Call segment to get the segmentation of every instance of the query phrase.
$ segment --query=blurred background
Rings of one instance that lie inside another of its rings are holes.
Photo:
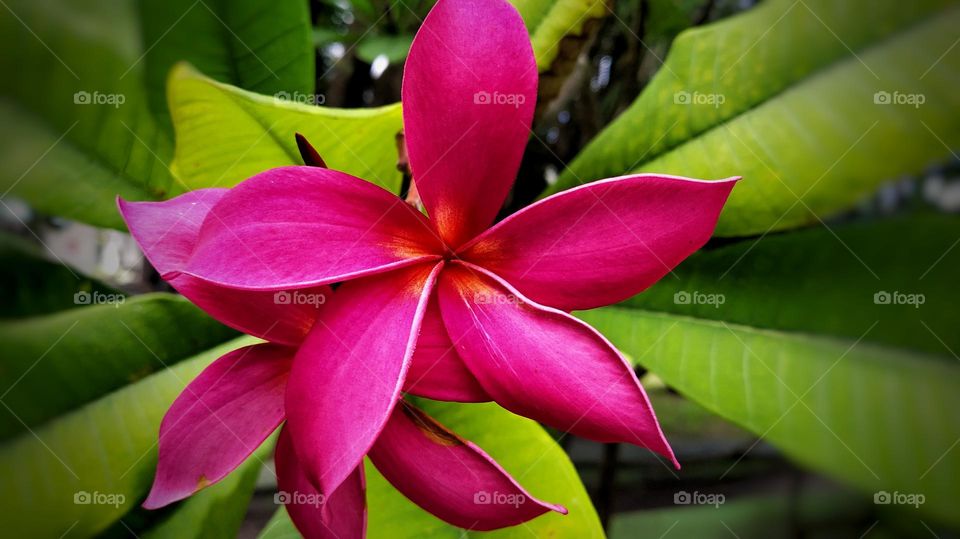
[[[611,537],[960,537],[960,356],[960,246],[960,6],[950,1],[706,0],[515,0],[531,36],[541,78],[535,122],[517,181],[502,216],[537,199],[592,180],[643,171],[712,179],[743,175],[710,243],[653,288],[621,305],[579,314],[633,359],[683,468],[675,472],[645,450],[551,433],[575,465],[602,529]],[[174,294],[146,262],[114,209],[113,197],[157,201],[199,187],[228,187],[264,169],[301,162],[293,133],[303,133],[329,164],[405,195],[411,180],[398,163],[399,101],[404,59],[431,1],[0,0],[0,259],[0,417],[0,527],[15,537],[296,536],[289,522],[278,516],[268,452],[233,475],[230,484],[198,503],[149,512],[138,508],[153,475],[157,424],[180,387],[237,335]],[[371,528],[371,535],[458,537],[452,530],[424,530],[396,521]],[[104,504],[76,498],[94,492],[114,496]],[[545,534],[536,529],[510,532],[520,537]]]

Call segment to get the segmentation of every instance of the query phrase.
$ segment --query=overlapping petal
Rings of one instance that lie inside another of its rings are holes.
[[[279,426],[284,416],[284,391],[294,352],[291,348],[270,344],[258,344],[233,351],[216,360],[186,387],[167,412],[160,427],[158,468],[152,490],[143,505],[149,509],[158,508],[189,496],[201,488],[219,481],[240,464]]]
[[[492,223],[513,183],[528,137],[535,105],[538,74],[528,34],[518,13],[508,2],[497,0],[440,0],[426,17],[413,43],[405,64],[402,91],[404,125],[410,166],[419,194],[428,213],[445,241],[454,247],[470,239]]]
[[[227,193],[227,189],[210,188],[192,191],[170,200],[161,202],[129,202],[118,198],[118,205],[131,233],[148,259],[161,275],[168,275],[170,284],[179,292],[216,319],[237,330],[274,342],[293,345],[302,341],[318,314],[318,302],[278,302],[275,293],[229,289],[191,276],[179,273],[194,249],[200,228],[210,209]],[[325,286],[307,292],[313,297],[327,297],[331,291]]]
[[[338,171],[313,167],[282,167],[263,172],[234,187],[212,207],[199,232],[196,247],[182,273],[233,288],[272,291],[305,288],[342,281],[439,258],[444,249],[424,216],[394,195],[371,183]]]
[[[710,238],[724,204],[738,177],[716,182],[658,175],[643,174],[596,182],[551,196],[520,211],[497,224],[461,250],[460,256],[499,275],[533,300],[563,310],[583,310],[619,302],[642,291],[660,279]]]
[[[375,466],[393,486],[421,507],[449,523],[462,528],[474,530],[489,530],[520,524],[551,510],[566,514],[564,507],[543,502],[530,495],[501,467],[488,455],[471,442],[464,440],[409,403],[401,400],[369,455]]]
[[[628,442],[648,448],[677,462],[660,429],[649,401],[634,372],[615,348],[597,332],[582,322],[558,310],[536,304],[496,276],[481,268],[462,263],[447,266],[438,283],[441,312],[448,331],[465,363],[486,391],[502,406],[513,412],[578,435],[602,442]]]
[[[429,301],[408,373],[404,390],[415,395],[440,400],[460,402],[486,402],[492,400],[482,388],[473,375],[464,365],[446,331],[441,316],[436,292],[434,292]]]
[[[284,428],[280,434],[275,453],[275,459],[278,487],[278,496],[282,499],[293,522],[302,535],[308,539],[360,539],[365,536],[366,520],[365,487],[364,483],[363,466],[359,465],[336,490],[328,496],[321,494],[311,483],[300,466],[288,429]]]
[[[383,427],[400,395],[431,289],[442,264],[418,266],[343,284],[323,310],[321,316],[296,355],[286,396],[287,425],[298,451],[301,466],[314,485],[323,493],[331,493],[357,467]]]

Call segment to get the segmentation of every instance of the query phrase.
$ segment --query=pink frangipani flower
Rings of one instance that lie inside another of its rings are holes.
[[[118,203],[130,230],[162,277],[218,320],[269,342],[234,351],[212,363],[176,400],[161,424],[157,476],[145,507],[163,507],[225,477],[285,421],[276,450],[278,482],[295,525],[307,537],[360,537],[365,527],[363,460],[365,455],[400,492],[441,519],[464,528],[484,530],[514,525],[560,507],[534,499],[480,448],[460,438],[402,398],[404,393],[433,399],[464,402],[495,401],[508,410],[574,434],[604,442],[627,442],[646,447],[677,463],[637,377],[621,354],[599,333],[567,313],[618,302],[649,287],[707,241],[736,179],[708,181],[644,174],[597,181],[540,201],[491,226],[514,180],[532,123],[538,76],[527,31],[516,10],[504,0],[438,0],[416,36],[406,63],[402,91],[403,115],[409,162],[427,217],[390,192],[345,173],[318,167],[280,167],[255,176],[230,189],[200,189],[165,202]],[[518,505],[474,504],[474,494],[483,491],[523,495]],[[297,503],[305,494],[323,498],[323,504]]]

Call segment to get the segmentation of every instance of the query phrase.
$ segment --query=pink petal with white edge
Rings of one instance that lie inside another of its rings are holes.
[[[619,302],[642,291],[663,277],[679,263],[706,243],[712,234],[721,210],[738,178],[710,181],[658,175],[644,174],[599,181],[553,195],[510,216],[461,249],[460,256],[501,276],[534,301],[563,310],[584,310]]]
[[[411,268],[345,283],[336,292],[296,355],[286,396],[287,426],[298,450],[301,466],[314,485],[323,493],[333,492],[360,463],[386,422],[400,395],[431,290],[443,263]]]
[[[193,191],[167,201],[159,202],[130,202],[118,198],[118,207],[132,234],[147,258],[160,274],[170,276],[169,283],[179,292],[219,321],[242,332],[277,343],[295,345],[302,341],[318,314],[318,305],[306,303],[278,302],[273,292],[242,291],[226,288],[188,275],[178,274],[194,250],[199,230],[211,207],[226,194],[229,190],[212,188]],[[328,286],[309,291],[312,297],[327,297],[331,292]]]
[[[366,520],[365,485],[362,465],[358,466],[330,496],[324,496],[312,486],[300,466],[288,429],[284,428],[281,432],[275,452],[275,459],[278,487],[278,496],[284,503],[290,517],[300,533],[307,539],[361,539],[365,536]]]
[[[232,188],[210,211],[200,230],[196,247],[183,272],[231,288],[270,291],[298,289],[333,283],[437,259],[444,249],[425,217],[396,196],[371,183],[338,171],[302,166],[276,168],[257,175]]]
[[[508,410],[574,434],[601,442],[627,442],[648,448],[668,458],[678,467],[675,457],[660,428],[648,399],[633,370],[615,348],[593,328],[561,311],[534,303],[501,279],[481,268],[464,263],[454,263],[446,268],[438,282],[441,311],[448,330],[464,362],[495,401]]]
[[[424,21],[416,36],[405,64],[402,88],[403,115],[409,161],[419,194],[428,213],[447,244],[456,247],[479,233],[492,223],[513,183],[528,139],[536,100],[538,74],[528,33],[518,12],[505,0],[439,0]]]
[[[291,348],[270,344],[259,344],[235,350],[216,360],[185,388],[169,409],[161,422],[159,442],[159,459],[154,485],[143,506],[148,509],[155,509],[187,497],[199,490],[222,479],[244,461],[282,422],[284,415],[284,391],[294,352]]]
[[[520,524],[552,510],[566,515],[567,510],[561,506],[543,502],[530,495],[507,472],[479,447],[461,438],[409,403],[402,401],[396,408],[369,455],[375,466],[394,487],[425,510],[453,525],[470,530],[491,530]]]
[[[423,321],[407,377],[404,391],[420,396],[437,400],[461,402],[486,402],[492,400],[479,384],[474,376],[464,365],[446,331],[441,317],[436,291],[431,296]]]

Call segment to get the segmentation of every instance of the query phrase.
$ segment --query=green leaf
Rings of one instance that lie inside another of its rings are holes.
[[[960,264],[960,251],[952,248],[960,234],[960,218],[941,215],[920,215],[852,224],[829,229],[821,228],[768,236],[759,241],[745,241],[695,254],[650,289],[626,302],[632,307],[749,325],[754,327],[798,331],[857,339],[874,323],[878,325],[865,336],[864,340],[937,354],[960,350],[957,309],[960,299],[955,270]],[[711,294],[719,301],[706,302]],[[882,304],[885,295],[892,300]]]
[[[511,414],[495,404],[462,404],[416,399],[415,403],[437,420],[464,438],[472,441],[488,453],[536,497],[565,506],[570,512],[566,516],[550,513],[519,526],[491,532],[478,533],[465,531],[447,524],[421,509],[397,491],[367,462],[366,468],[368,519],[368,537],[399,539],[405,538],[526,537],[580,538],[603,537],[603,532],[589,498],[571,462],[563,450],[536,422]],[[282,508],[271,520],[260,535],[260,539],[275,539],[299,536]]]
[[[22,238],[8,234],[0,234],[0,318],[8,318],[40,315],[75,307],[75,294],[79,292],[106,295],[119,292],[104,284],[80,274],[62,265],[48,260],[42,249]]]
[[[530,36],[538,68],[541,73],[548,71],[563,49],[564,40],[583,37],[588,26],[607,15],[608,8],[605,0],[509,0],[517,9],[523,18]]]
[[[959,524],[960,518],[954,507],[955,478],[960,476],[960,453],[951,450],[960,436],[960,371],[954,363],[923,355],[883,349],[864,342],[808,337],[686,317],[632,310],[624,307],[610,307],[577,314],[581,318],[604,333],[614,344],[680,392],[710,410],[760,435],[799,463],[854,485],[870,495],[879,491],[923,494],[927,500],[918,510],[946,523]]]
[[[172,141],[149,109],[138,58],[142,54],[134,3],[99,0],[64,2],[53,0],[12,0],[0,18],[0,48],[17,53],[0,56],[0,71],[18,74],[0,79],[0,96],[6,97],[0,109],[0,187],[26,199],[40,210],[102,226],[122,227],[112,202],[117,193],[144,198],[160,198],[169,190],[171,179],[164,163],[172,152]]]
[[[0,48],[17,53],[0,56],[0,70],[13,75],[0,79],[0,191],[21,196],[41,211],[105,227],[124,228],[113,201],[117,194],[134,200],[159,199],[169,196],[175,186],[167,165],[173,155],[173,138],[166,112],[163,80],[172,61],[184,59],[196,62],[232,83],[247,84],[258,89],[289,86],[294,90],[312,82],[313,63],[305,3],[289,0],[251,14],[253,2],[175,2],[185,9],[172,11],[168,2],[123,0],[10,0],[0,14]],[[263,72],[276,73],[281,80],[261,80]],[[199,32],[217,27],[217,32]]]
[[[610,528],[610,539],[637,538],[637,530],[644,530],[645,537],[695,537],[699,539],[765,539],[771,537],[789,537],[798,528],[819,530],[826,525],[836,528],[838,522],[857,523],[869,521],[871,507],[867,500],[851,496],[849,492],[818,489],[807,489],[799,494],[774,492],[763,495],[732,499],[725,497],[720,505],[683,505],[674,507],[614,514]],[[722,492],[700,490],[700,495],[721,494]],[[692,491],[678,490],[692,495]],[[864,531],[859,528],[857,535]]]
[[[4,443],[0,448],[0,466],[5,471],[0,477],[0,503],[5,509],[0,515],[0,526],[12,537],[58,537],[68,532],[74,536],[90,536],[106,528],[138,503],[151,484],[156,461],[156,442],[160,422],[168,407],[187,383],[212,361],[229,351],[257,341],[246,337],[226,343],[123,388]],[[81,503],[88,500],[101,503]]]
[[[297,132],[304,134],[330,167],[364,178],[393,192],[399,192],[402,178],[396,168],[397,156],[395,136],[402,126],[400,104],[377,108],[351,110],[312,106],[297,101],[310,97],[300,94],[290,94],[277,97],[258,95],[208,79],[187,65],[178,65],[171,74],[168,91],[177,139],[176,157],[171,169],[187,188],[228,187],[266,169],[287,165],[303,165],[294,137]]]
[[[886,179],[921,170],[928,163],[949,155],[948,147],[960,145],[960,125],[954,120],[960,107],[960,96],[954,91],[951,74],[960,69],[960,56],[945,54],[953,42],[950,30],[960,23],[960,9],[936,11],[947,2],[847,2],[774,0],[746,13],[709,26],[686,31],[677,38],[666,63],[635,103],[585,148],[547,194],[587,181],[632,172],[651,171],[714,179],[741,174],[745,179],[734,191],[720,219],[716,234],[724,236],[747,235],[802,225],[847,208]],[[924,105],[875,104],[877,91],[901,97],[923,95]],[[861,51],[852,56],[847,46]]]
[[[644,21],[645,41],[649,39],[655,40],[667,40],[668,45],[677,34],[693,25],[695,16],[700,14],[703,10],[708,8],[709,1],[701,0],[649,0],[647,21]]]
[[[0,323],[0,342],[4,343],[4,359],[0,366],[0,385],[4,407],[0,409],[0,439],[23,433],[29,427],[34,426],[222,342],[237,334],[209,317],[182,297],[169,294],[149,294],[128,299],[120,297],[121,304],[103,304],[63,311],[55,314]],[[112,298],[100,296],[95,301]]]
[[[165,89],[170,69],[179,61],[188,60],[201,71],[216,80],[259,93],[271,95],[281,91],[311,93],[315,83],[315,64],[308,2],[301,0],[275,0],[266,5],[256,0],[147,0],[141,3],[144,43],[157,43],[145,54],[146,76],[151,106],[160,119],[168,119]]]

